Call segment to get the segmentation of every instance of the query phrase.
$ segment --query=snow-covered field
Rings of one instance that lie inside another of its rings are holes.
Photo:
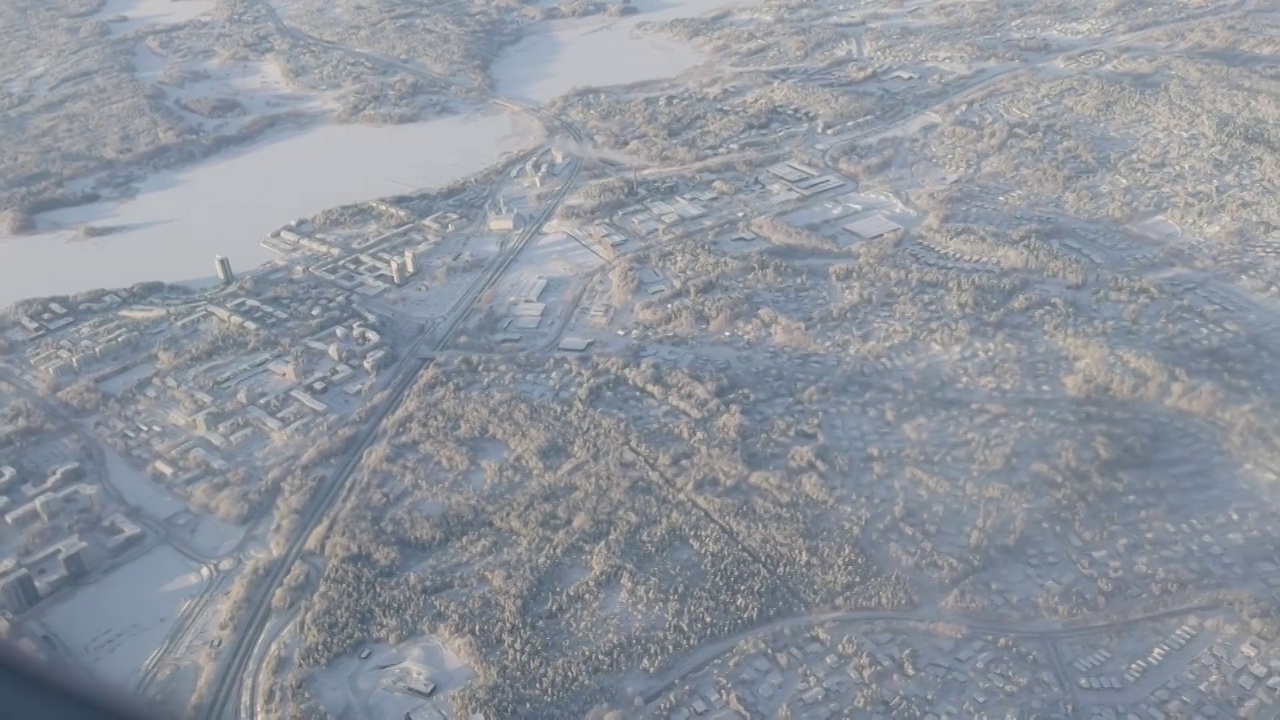
[[[85,667],[112,687],[126,690],[134,687],[149,656],[161,645],[185,604],[199,595],[207,581],[198,568],[171,548],[160,546],[79,591],[48,610],[41,623],[61,640]]]
[[[117,32],[128,32],[149,25],[163,25],[174,24],[194,19],[213,10],[216,5],[215,0],[106,0],[102,9],[95,15],[93,19],[110,21],[123,16],[123,21],[112,23]]]
[[[680,0],[673,2],[639,0],[633,3],[640,12],[625,18],[599,17],[554,21],[542,32],[528,36],[508,49],[491,68],[498,90],[505,95],[542,103],[581,87],[605,87],[673,77],[701,63],[705,58],[691,46],[657,35],[636,33],[636,26],[643,22],[662,22],[684,17],[695,17],[718,8],[741,3],[733,0]]]
[[[157,520],[165,518],[186,509],[186,504],[149,479],[141,472],[135,469],[121,456],[111,448],[104,447],[103,450],[106,463],[109,483],[123,496],[126,502],[139,508],[150,517]]]
[[[231,551],[243,536],[244,529],[231,526],[213,517],[197,515],[189,511],[185,503],[129,464],[126,460],[112,449],[104,447],[109,482],[129,504],[139,508],[154,520],[165,520],[174,539],[196,553],[209,557],[218,557]]]
[[[117,203],[102,203],[50,213],[42,218],[47,231],[31,237],[0,238],[0,306],[28,297],[79,292],[102,287],[126,286],[140,281],[198,282],[212,277],[214,254],[227,255],[238,272],[258,265],[273,257],[258,241],[288,221],[336,206],[426,187],[440,186],[479,171],[497,161],[503,154],[533,145],[539,133],[529,122],[506,114],[485,113],[396,126],[323,125],[303,132],[280,133],[250,149],[205,162],[182,171],[158,174],[149,179],[136,197]],[[82,224],[118,228],[109,235],[79,240],[74,229]]]
[[[393,647],[385,645],[370,646],[371,655],[363,660],[353,657],[343,658],[311,676],[310,685],[327,712],[334,717],[369,718],[403,718],[405,713],[411,713],[416,717],[448,717],[447,693],[464,685],[473,678],[473,673],[457,655],[436,638],[428,636]],[[423,689],[427,682],[435,685],[431,700],[409,692],[408,687]]]

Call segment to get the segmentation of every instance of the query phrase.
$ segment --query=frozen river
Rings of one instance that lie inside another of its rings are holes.
[[[95,204],[42,215],[41,222],[48,232],[16,238],[0,235],[0,307],[28,297],[74,293],[104,287],[120,287],[143,281],[192,282],[212,277],[214,254],[227,255],[238,272],[257,266],[272,255],[258,244],[262,237],[285,223],[331,207],[427,187],[437,187],[482,170],[508,152],[531,146],[537,130],[526,120],[494,112],[399,126],[322,125],[305,131],[279,134],[236,153],[225,154],[182,170],[155,175],[146,182],[136,196],[125,201]],[[83,224],[120,228],[115,233],[81,240],[76,227]]]

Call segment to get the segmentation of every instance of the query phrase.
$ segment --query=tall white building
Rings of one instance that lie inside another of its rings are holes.
[[[405,265],[401,259],[397,258],[393,258],[390,262],[390,272],[393,284],[399,286],[403,284],[406,278]]]
[[[411,249],[406,249],[404,252],[404,263],[407,275],[412,276],[417,274],[418,270],[418,261],[416,252]]]
[[[215,255],[215,265],[217,276],[222,283],[227,284],[233,282],[234,277],[229,259],[220,255]]]

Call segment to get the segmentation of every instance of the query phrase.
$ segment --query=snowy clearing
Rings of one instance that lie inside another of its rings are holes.
[[[362,660],[355,657],[343,658],[311,677],[311,687],[327,711],[334,717],[369,718],[402,718],[405,713],[413,713],[414,717],[450,717],[447,693],[463,686],[474,677],[473,672],[439,639],[429,636],[393,647],[381,644],[369,646],[370,656]],[[428,698],[409,690],[427,691]]]
[[[195,566],[169,547],[158,547],[83,589],[48,611],[43,623],[68,646],[90,671],[112,686],[123,690],[134,687],[148,658],[161,644],[186,603],[200,594],[208,581]]]

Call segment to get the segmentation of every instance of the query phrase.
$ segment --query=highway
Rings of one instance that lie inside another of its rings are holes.
[[[581,166],[579,159],[571,158],[564,182],[552,197],[514,240],[504,245],[494,260],[467,290],[444,320],[419,336],[395,367],[387,398],[361,430],[340,467],[319,489],[299,529],[256,590],[253,603],[236,638],[226,649],[227,657],[203,715],[208,720],[219,720],[239,713],[239,693],[245,678],[260,669],[249,665],[271,618],[271,598],[300,556],[311,533],[322,522],[360,466],[365,450],[374,443],[384,422],[406,399],[414,382],[429,363],[434,353],[444,349],[471,315],[478,298],[494,284],[520,253],[539,233],[571,189]]]

